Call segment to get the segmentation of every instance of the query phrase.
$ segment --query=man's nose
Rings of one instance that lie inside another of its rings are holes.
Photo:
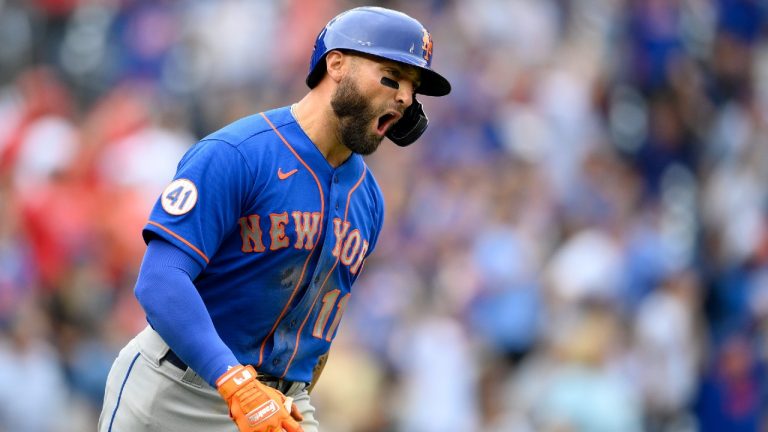
[[[412,104],[413,100],[414,89],[414,85],[411,81],[407,80],[400,80],[399,83],[399,89],[397,90],[396,99],[398,103],[403,105],[404,107],[408,107]]]

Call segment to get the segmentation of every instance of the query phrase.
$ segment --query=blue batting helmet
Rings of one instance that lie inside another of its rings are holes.
[[[442,96],[448,94],[451,89],[450,83],[442,76],[430,68],[432,57],[432,37],[423,25],[415,19],[401,12],[379,7],[358,7],[342,13],[331,20],[317,36],[306,82],[311,89],[317,85],[325,72],[325,55],[332,50],[349,50],[364,53],[414,66],[421,70],[421,83],[415,92],[432,96]]]

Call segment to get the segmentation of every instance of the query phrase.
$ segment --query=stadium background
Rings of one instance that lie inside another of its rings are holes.
[[[434,67],[452,80],[454,91],[448,98],[422,98],[433,124],[418,144],[404,151],[388,143],[368,159],[388,202],[383,240],[360,278],[314,399],[324,431],[435,431],[662,432],[767,430],[768,288],[768,52],[765,2],[754,0],[415,0],[370,2],[407,11],[430,27],[435,39]],[[363,3],[347,1],[197,0],[0,0],[0,430],[11,432],[93,431],[108,369],[119,348],[146,323],[131,292],[144,247],[139,234],[154,200],[172,175],[179,156],[200,137],[240,116],[299,100],[315,33],[337,12]]]

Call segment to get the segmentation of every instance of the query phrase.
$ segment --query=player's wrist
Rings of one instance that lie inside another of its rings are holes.
[[[194,369],[209,385],[215,389],[218,388],[217,383],[218,379],[223,376],[233,368],[241,364],[230,350],[224,346],[225,349],[220,350],[218,353],[210,352],[208,354],[208,360],[203,364],[199,366],[200,370]]]

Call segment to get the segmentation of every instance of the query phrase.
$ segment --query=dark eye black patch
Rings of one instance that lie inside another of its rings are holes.
[[[399,83],[396,81],[387,77],[382,77],[380,83],[381,81],[381,84],[394,89],[396,90],[399,89]]]

